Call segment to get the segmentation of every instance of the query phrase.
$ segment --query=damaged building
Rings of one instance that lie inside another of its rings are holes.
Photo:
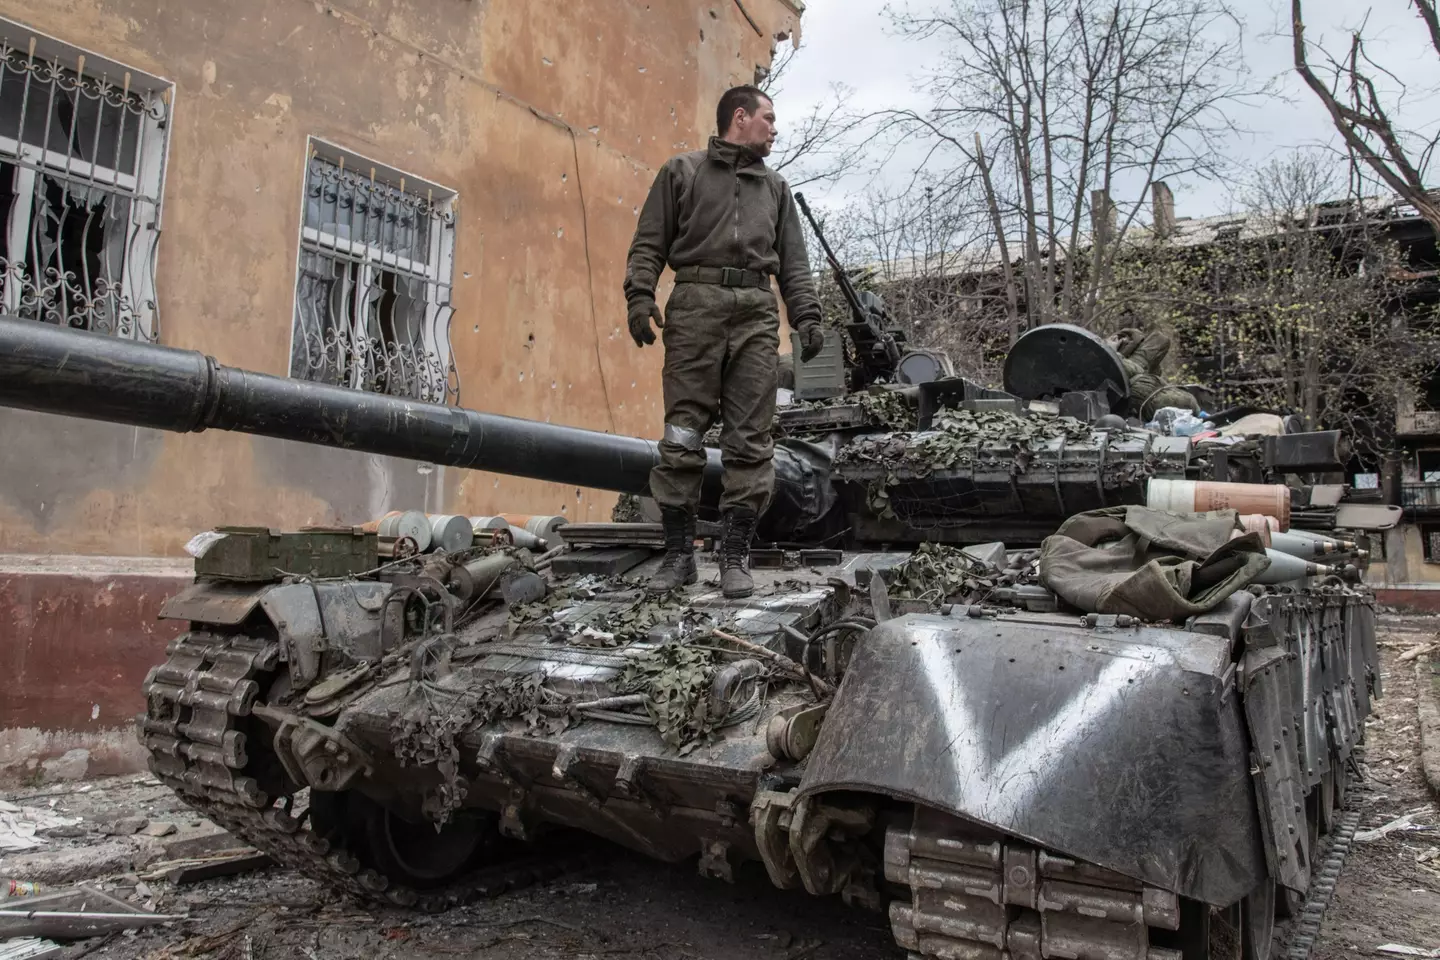
[[[764,73],[776,44],[798,39],[800,0],[718,0],[667,4],[509,0],[141,3],[130,0],[2,1],[0,5],[0,202],[4,208],[0,292],[6,315],[205,352],[226,363],[274,374],[629,435],[654,435],[661,419],[658,351],[637,351],[624,331],[623,257],[655,169],[671,154],[705,144],[720,92]],[[278,527],[359,523],[399,508],[471,515],[511,510],[589,520],[609,517],[612,494],[218,432],[184,436],[9,410],[0,413],[7,453],[0,464],[0,608],[0,776],[126,770],[137,760],[129,727],[147,666],[179,627],[154,620],[160,601],[191,578],[185,541],[218,523]]]
[[[1384,601],[1426,609],[1440,609],[1440,369],[1424,360],[1437,346],[1436,308],[1440,301],[1440,257],[1433,229],[1410,204],[1388,196],[1336,200],[1296,211],[1288,221],[1262,215],[1176,216],[1173,195],[1164,183],[1153,184],[1150,224],[1126,231],[1120,265],[1141,264],[1113,284],[1119,309],[1102,309],[1095,325],[1109,333],[1135,304],[1142,305],[1123,319],[1144,321],[1146,300],[1153,301],[1178,341],[1167,363],[1211,412],[1277,400],[1285,394],[1282,384],[1318,375],[1306,367],[1298,347],[1281,357],[1282,336],[1267,342],[1253,335],[1266,314],[1245,300],[1247,267],[1261,272],[1293,242],[1328,262],[1315,273],[1338,288],[1369,272],[1372,301],[1361,321],[1405,331],[1389,348],[1392,361],[1408,338],[1422,348],[1401,375],[1389,367],[1382,349],[1340,374],[1321,370],[1342,387],[1331,391],[1344,410],[1316,410],[1316,425],[1361,435],[1345,472],[1324,477],[1327,483],[1346,486],[1345,500],[1358,506],[1399,508],[1404,514],[1369,536],[1372,562],[1366,576]],[[864,278],[881,292],[914,341],[950,349],[964,374],[993,381],[1007,349],[1006,280],[997,248],[978,251],[946,251],[871,265]],[[1196,284],[1193,297],[1173,296],[1159,281],[1171,282],[1184,270]],[[1019,327],[1028,326],[1024,281],[1017,282]],[[1023,260],[1014,260],[1011,276],[1022,277]],[[1287,411],[1303,415],[1302,403]],[[1397,377],[1410,386],[1395,390]]]

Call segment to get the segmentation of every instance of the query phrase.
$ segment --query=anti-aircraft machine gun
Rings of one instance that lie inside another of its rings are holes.
[[[549,841],[556,826],[579,828],[671,862],[696,857],[702,873],[727,880],[743,860],[760,860],[777,888],[831,896],[887,915],[901,957],[1266,960],[1277,914],[1299,915],[1288,946],[1300,952],[1313,934],[1355,817],[1342,811],[1353,754],[1378,685],[1373,598],[1353,581],[1367,559],[1325,486],[1304,481],[1340,454],[1338,435],[1289,435],[1224,444],[1223,470],[1214,444],[1050,415],[1067,401],[1036,394],[1008,375],[1006,392],[953,381],[881,388],[836,400],[847,416],[818,426],[803,407],[782,413],[778,493],[755,553],[757,595],[728,601],[708,579],[666,598],[645,595],[640,580],[659,560],[658,526],[573,522],[526,550],[478,523],[476,544],[420,553],[364,526],[290,533],[220,527],[194,540],[196,583],[166,603],[161,615],[190,623],[148,677],[138,731],[155,774],[189,804],[278,860],[358,896],[433,909],[523,881],[565,854]],[[179,432],[220,429],[643,494],[655,443],[235,370],[202,354],[0,318],[0,405]],[[1190,512],[1224,496],[1250,507],[1207,517]],[[1042,337],[1017,346],[1019,370]]]
[[[953,374],[948,359],[934,350],[908,348],[906,332],[893,322],[882,296],[871,290],[857,290],[848,270],[840,262],[803,195],[796,192],[795,200],[821,247],[836,283],[848,307],[849,317],[840,324],[851,347],[848,355],[838,340],[830,341],[819,357],[803,368],[815,372],[809,378],[797,377],[797,394],[800,399],[820,399],[864,389],[875,383],[917,383]]]
[[[870,291],[858,292],[848,273],[832,249],[803,194],[795,193],[794,199],[821,246],[835,281],[849,309],[850,317],[843,326],[854,351],[855,365],[852,389],[863,389],[871,383],[887,381],[893,378],[901,360],[905,333],[892,326],[882,298]]]

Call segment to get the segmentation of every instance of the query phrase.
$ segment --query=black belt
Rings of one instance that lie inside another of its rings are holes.
[[[682,267],[675,272],[676,283],[698,283],[713,284],[729,287],[748,287],[770,289],[770,275],[761,272],[731,267],[720,268],[696,266]]]

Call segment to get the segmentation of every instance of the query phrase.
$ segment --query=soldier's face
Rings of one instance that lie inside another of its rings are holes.
[[[747,115],[743,109],[737,110],[728,138],[733,142],[749,147],[762,157],[770,156],[776,137],[776,117],[773,103],[766,99],[761,100],[755,112]]]

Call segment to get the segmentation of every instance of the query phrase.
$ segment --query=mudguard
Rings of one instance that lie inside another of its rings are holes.
[[[270,584],[243,584],[209,581],[200,581],[191,584],[179,593],[168,598],[163,602],[158,615],[159,619],[176,619],[229,626],[241,625],[252,613]]]
[[[1249,745],[1227,637],[1169,629],[1084,626],[1075,617],[1018,615],[974,619],[915,615],[882,623],[858,646],[808,762],[800,792],[811,795],[838,790],[868,791],[927,805],[1218,907],[1236,902],[1268,875],[1248,758]]]

